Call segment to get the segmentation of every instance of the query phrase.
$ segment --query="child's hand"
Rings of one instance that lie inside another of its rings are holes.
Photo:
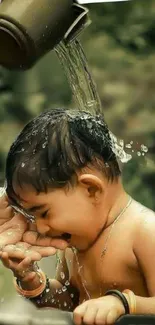
[[[43,248],[45,247],[37,247],[21,242],[15,245],[7,245],[0,253],[0,258],[4,266],[12,271],[15,277],[25,282],[28,281],[33,280],[36,274],[36,271],[34,267],[34,262],[41,260],[42,257],[47,257],[55,254],[56,252],[55,248],[49,247]]]
[[[11,258],[7,252],[0,252],[1,260],[4,266],[12,271],[15,277],[19,278],[18,279],[23,281],[26,282],[32,281],[35,277],[36,273],[34,269],[33,268],[33,264],[32,260],[30,256],[25,257],[23,260]]]
[[[125,314],[125,310],[123,305],[119,299],[113,296],[107,296],[105,297],[98,298],[96,299],[92,299],[85,302],[78,306],[74,311],[73,315],[74,319],[74,323],[77,325],[81,325],[82,323],[92,325],[96,324],[97,325],[107,325],[114,324],[117,319],[122,315]]]

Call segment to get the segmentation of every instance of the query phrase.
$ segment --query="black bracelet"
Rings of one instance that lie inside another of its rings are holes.
[[[105,295],[105,296],[110,295],[112,295],[116,297],[121,301],[123,305],[125,310],[125,314],[129,314],[130,312],[129,306],[128,302],[126,298],[120,291],[116,290],[110,290],[106,292]]]

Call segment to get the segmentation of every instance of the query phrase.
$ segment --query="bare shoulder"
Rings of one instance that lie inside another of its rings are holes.
[[[141,245],[153,244],[153,245],[155,249],[155,212],[139,203],[135,201],[133,201],[134,217],[135,227],[135,241],[136,245],[140,246]]]
[[[155,212],[152,210],[144,206],[140,203],[136,201],[133,201],[133,209],[135,218],[137,221],[136,223],[140,231],[140,229],[148,229],[153,226],[154,228],[155,226]]]

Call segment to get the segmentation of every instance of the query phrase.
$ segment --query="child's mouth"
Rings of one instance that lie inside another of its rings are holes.
[[[62,233],[61,235],[57,236],[53,236],[49,234],[50,237],[54,240],[62,240],[68,243],[69,243],[71,238],[71,234],[67,233]]]
[[[68,242],[69,242],[71,238],[71,234],[67,233],[63,233],[61,236],[62,239]]]

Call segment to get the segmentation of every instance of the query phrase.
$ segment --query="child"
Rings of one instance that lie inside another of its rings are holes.
[[[19,261],[13,246],[4,248],[1,258],[5,266],[10,267],[16,277],[15,284],[18,293],[33,301],[39,307],[54,307],[66,310],[73,311],[74,321],[77,325],[84,323],[89,324],[113,324],[117,318],[126,313],[145,314],[155,313],[155,217],[154,213],[135,201],[125,192],[121,180],[121,174],[117,160],[113,151],[110,134],[102,116],[93,116],[86,112],[79,112],[60,109],[56,109],[44,113],[27,124],[11,147],[7,159],[6,168],[7,194],[11,205],[23,213],[30,221],[34,221],[37,231],[25,232],[23,240],[33,245],[40,244],[46,247],[51,240],[51,245],[61,249],[60,259],[56,279],[49,281],[41,270],[36,269],[31,259],[25,261],[23,249],[23,257]]]

